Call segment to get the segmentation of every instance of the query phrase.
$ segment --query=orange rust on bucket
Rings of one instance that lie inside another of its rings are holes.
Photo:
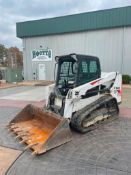
[[[68,120],[61,117],[57,116],[54,114],[43,110],[39,108],[32,105],[28,105],[18,114],[17,114],[15,118],[9,123],[9,127],[11,131],[17,135],[16,139],[17,138],[21,139],[21,143],[25,143],[27,144],[26,149],[30,148],[34,151],[33,154],[40,154],[46,152],[46,151],[65,143],[71,140],[71,134],[70,129],[68,124]]]

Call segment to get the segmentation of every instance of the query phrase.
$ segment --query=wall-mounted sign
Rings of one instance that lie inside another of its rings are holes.
[[[52,50],[50,49],[41,49],[37,50],[33,50],[31,53],[32,57],[31,55],[32,61],[52,61]]]

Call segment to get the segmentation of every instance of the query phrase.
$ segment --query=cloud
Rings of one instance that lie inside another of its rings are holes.
[[[0,43],[1,43],[8,47],[12,46],[16,46],[22,48],[22,43],[20,39],[16,38],[16,22],[26,21],[45,18],[67,15],[72,14],[85,12],[111,8],[118,7],[127,6],[131,5],[131,0],[81,0],[83,1],[77,0],[64,0],[66,1],[58,0],[47,0],[49,1],[41,0],[29,0],[31,1],[23,0],[0,0]]]

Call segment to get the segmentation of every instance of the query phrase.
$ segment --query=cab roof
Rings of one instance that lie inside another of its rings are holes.
[[[78,62],[84,60],[88,60],[86,59],[91,60],[95,60],[99,61],[99,58],[95,56],[87,55],[72,53],[67,55],[57,56],[55,58],[56,62],[62,62],[67,60],[78,61]]]

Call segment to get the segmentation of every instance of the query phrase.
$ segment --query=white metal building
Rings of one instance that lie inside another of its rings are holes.
[[[58,55],[63,55],[73,53],[84,54],[96,56],[100,58],[102,70],[105,71],[118,71],[123,74],[127,74],[131,75],[131,6],[128,7],[118,8],[85,13],[53,18],[17,23],[17,37],[22,38],[23,43],[24,65],[24,74],[25,80],[39,79],[40,80],[54,80],[54,66],[55,64],[54,57]]]

